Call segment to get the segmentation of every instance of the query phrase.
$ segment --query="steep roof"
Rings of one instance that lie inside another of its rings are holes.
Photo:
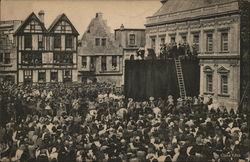
[[[155,16],[167,14],[183,11],[195,9],[200,8],[207,6],[215,5],[217,4],[230,2],[235,1],[237,0],[167,0],[167,2],[152,16]]]
[[[34,19],[38,22],[41,27],[43,31],[43,32],[47,32],[46,27],[45,29],[44,23],[41,22],[39,18],[38,18],[34,12],[32,12],[22,23],[16,31],[15,30],[14,36],[21,32],[32,19]]]
[[[82,45],[83,46],[78,48],[79,52],[79,54],[87,54],[106,55],[117,55],[122,54],[122,48],[120,48],[118,43],[116,41],[115,43],[114,34],[110,32],[110,28],[107,25],[106,20],[103,19],[102,16],[96,16],[96,17],[92,19],[81,39]],[[106,38],[106,46],[95,46],[95,38]]]
[[[61,20],[63,20],[69,23],[72,28],[73,33],[74,33],[78,35],[79,35],[78,31],[76,30],[74,26],[65,14],[64,13],[59,15],[55,18],[55,19],[50,26],[48,30],[48,32],[53,32],[54,30],[54,29]]]

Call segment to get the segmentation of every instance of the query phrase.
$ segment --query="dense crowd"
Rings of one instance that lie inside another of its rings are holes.
[[[125,98],[120,90],[117,90],[114,85],[105,83],[79,84],[63,84],[23,85],[9,84],[5,83],[0,86],[1,127],[0,130],[0,159],[4,162],[14,161],[47,162],[55,162],[108,161],[117,162],[121,161],[138,162],[188,162],[195,161],[199,162],[204,161],[224,162],[233,161],[249,161],[249,135],[246,115],[232,110],[228,112],[225,107],[221,107],[214,102],[212,98],[206,98],[201,95],[197,97],[187,97],[184,99],[175,99],[171,96],[164,98],[157,98],[151,97],[147,100],[143,101],[135,101],[131,98]]]

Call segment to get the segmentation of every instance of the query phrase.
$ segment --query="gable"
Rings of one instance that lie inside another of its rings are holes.
[[[65,14],[61,14],[63,15],[59,15],[53,22],[49,28],[49,32],[52,33],[69,33],[79,35],[79,33],[78,32],[70,21]]]
[[[72,33],[72,29],[71,25],[67,22],[63,20],[64,21],[58,22],[57,26],[55,26],[54,32],[57,33]]]
[[[219,73],[229,73],[231,71],[229,70],[228,70],[222,66],[216,71]]]
[[[31,21],[27,24],[26,25],[24,28],[23,32],[26,33],[42,33],[43,31],[43,30],[39,23],[38,23],[35,19]]]
[[[26,33],[46,33],[47,31],[44,25],[40,20],[34,13],[33,11],[19,27],[14,34],[15,35]]]
[[[82,54],[93,54],[112,55],[118,55],[122,54],[122,47],[121,49],[116,41],[115,41],[113,33],[110,32],[110,28],[107,25],[106,21],[99,17],[94,17],[96,18],[93,18],[88,26],[87,30],[86,30],[81,39],[81,47],[78,48],[78,52]],[[101,45],[102,44],[101,42],[103,39],[107,41],[106,42],[105,45]],[[99,43],[98,42],[99,45],[96,45],[96,41],[97,39]]]

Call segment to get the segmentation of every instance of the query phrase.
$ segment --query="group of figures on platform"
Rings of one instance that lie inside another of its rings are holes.
[[[137,101],[131,98],[125,98],[121,90],[108,83],[76,84],[49,84],[21,85],[4,83],[0,85],[1,122],[0,133],[0,158],[2,162],[18,161],[43,162],[64,162],[101,161],[120,162],[127,161],[156,162],[187,161],[185,162],[198,161],[249,161],[249,135],[247,121],[247,115],[236,111],[226,109],[215,104],[211,96],[207,98],[201,95],[196,97],[190,97],[175,99],[171,96],[164,98],[157,98],[151,97],[147,100]]]
[[[158,59],[163,60],[177,58],[179,57],[183,59],[196,59],[198,55],[198,46],[197,44],[193,44],[190,48],[190,45],[187,43],[181,43],[177,44],[176,42],[171,42],[173,43],[169,43],[161,44],[160,49],[160,53],[158,57],[157,56],[154,49],[150,48],[151,49],[146,49],[148,50],[148,54],[146,58],[145,55],[145,49],[143,48],[139,48],[137,51],[136,60],[154,60]],[[130,58],[130,60],[135,60],[135,58],[133,54]]]

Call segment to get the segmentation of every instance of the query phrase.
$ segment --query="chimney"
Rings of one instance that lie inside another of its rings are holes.
[[[96,13],[96,18],[102,18],[103,17],[103,13],[99,12],[100,13]]]
[[[160,1],[162,4],[163,5],[169,0],[160,0]]]
[[[45,13],[44,10],[40,10],[38,14],[40,20],[44,25],[44,17]]]

